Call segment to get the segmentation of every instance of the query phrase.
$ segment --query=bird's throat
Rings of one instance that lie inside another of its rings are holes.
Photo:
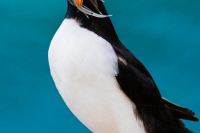
[[[67,12],[65,18],[68,19],[74,19],[79,23],[82,28],[85,28],[91,31],[100,36],[106,40],[111,43],[116,42],[114,43],[119,42],[119,40],[112,23],[109,17],[103,18],[99,18],[92,16],[90,16],[86,17],[86,15],[80,11],[74,6],[72,5],[68,2],[68,7]],[[98,0],[98,3],[99,9],[104,15],[108,15],[108,14],[103,4],[100,0]],[[93,11],[97,12],[98,13],[94,6],[92,5],[90,1],[84,1],[83,5],[84,5],[89,8]]]

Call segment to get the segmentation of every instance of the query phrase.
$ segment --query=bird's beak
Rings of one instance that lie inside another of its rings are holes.
[[[100,18],[110,17],[112,15],[104,15],[99,11],[97,2],[95,1],[97,0],[90,0],[93,5],[99,13],[99,14],[94,12],[90,9],[87,7],[83,5],[83,0],[68,0],[71,4],[78,8],[78,10],[79,10],[84,13],[88,15],[89,15]]]
[[[75,0],[76,3],[79,8],[83,3],[83,0]]]

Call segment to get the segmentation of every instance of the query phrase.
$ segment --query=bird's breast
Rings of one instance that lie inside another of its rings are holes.
[[[94,33],[86,29],[80,27],[76,21],[72,19],[65,19],[56,33],[51,43],[49,50],[49,62],[50,66],[51,74],[58,90],[67,105],[77,118],[91,130],[96,133],[125,133],[133,130],[134,124],[138,124],[133,112],[135,107],[134,105],[120,89],[116,80],[115,76],[118,72],[118,68],[117,57],[111,45],[105,40]],[[126,124],[122,127],[119,126],[124,124]],[[138,129],[138,131],[142,129]]]
[[[57,87],[59,89],[61,85],[67,87],[65,88],[73,91],[82,88],[86,86],[90,88],[97,86],[97,82],[101,82],[104,83],[104,80],[112,79],[111,83],[116,82],[115,78],[115,74],[117,74],[118,70],[117,61],[117,57],[111,45],[105,40],[92,32],[80,27],[78,23],[74,20],[65,19],[56,33],[51,43],[49,50],[49,61],[51,72]]]

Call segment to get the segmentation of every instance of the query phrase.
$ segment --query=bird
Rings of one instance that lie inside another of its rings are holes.
[[[70,110],[88,129],[95,133],[193,133],[191,130],[187,129],[181,119],[197,122],[199,121],[194,112],[187,108],[177,105],[162,97],[156,84],[149,72],[145,67],[121,42],[118,37],[113,25],[104,5],[102,0],[67,0],[68,5],[67,12],[63,21],[52,39],[48,52],[48,57],[51,74],[59,93]]]

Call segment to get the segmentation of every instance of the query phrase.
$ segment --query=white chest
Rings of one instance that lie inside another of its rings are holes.
[[[73,20],[64,20],[60,28],[59,28],[52,41],[49,50],[49,61],[51,72],[53,78],[57,88],[63,99],[69,108],[80,121],[84,124],[92,131],[96,133],[144,133],[143,125],[136,120],[134,113],[135,106],[126,96],[119,88],[116,80],[114,75],[118,73],[117,61],[117,57],[113,49],[109,43],[105,40],[92,32],[82,28]]]

